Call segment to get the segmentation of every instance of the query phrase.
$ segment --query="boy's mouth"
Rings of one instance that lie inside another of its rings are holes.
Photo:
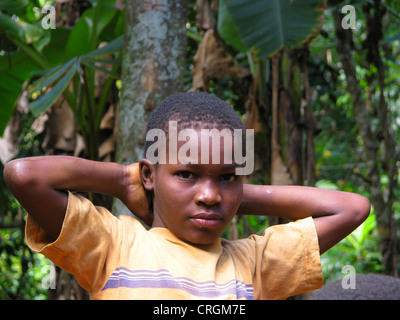
[[[220,226],[223,222],[223,219],[221,215],[216,213],[197,213],[199,214],[192,215],[190,219],[192,221],[196,224],[202,228],[216,228]]]

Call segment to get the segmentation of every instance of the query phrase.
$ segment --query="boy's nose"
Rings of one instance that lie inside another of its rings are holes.
[[[221,202],[222,198],[220,194],[218,186],[213,182],[208,180],[200,184],[199,188],[195,196],[195,202],[198,204],[202,203],[208,206],[211,206]]]

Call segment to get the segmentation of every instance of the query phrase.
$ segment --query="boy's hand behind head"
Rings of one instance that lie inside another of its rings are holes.
[[[153,222],[153,213],[150,207],[149,199],[143,186],[141,180],[139,167],[139,163],[133,163],[133,164],[126,166],[127,176],[127,192],[125,197],[123,201],[130,211],[149,226],[151,226]]]

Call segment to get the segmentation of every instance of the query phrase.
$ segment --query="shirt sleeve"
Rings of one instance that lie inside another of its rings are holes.
[[[254,300],[281,300],[300,293],[320,288],[323,284],[323,279],[320,259],[318,239],[313,219],[310,217],[289,223],[277,225],[267,228],[262,235],[253,235],[246,239],[230,241],[223,241],[224,248],[231,256],[235,265],[236,276],[243,280],[247,284],[252,284],[254,293]]]
[[[318,239],[313,219],[310,217],[294,222],[270,227],[265,230],[263,236],[255,236],[256,254],[255,264],[256,263],[254,283],[254,290],[259,299],[285,299],[293,295],[322,287],[323,281],[320,259]]]
[[[87,199],[79,195],[75,195],[69,192],[67,209],[59,237],[53,242],[49,241],[49,236],[34,220],[29,214],[27,218],[26,229],[26,237],[28,246],[33,250],[46,256],[58,266],[70,273],[74,274],[81,286],[90,292],[98,290],[103,286],[116,264],[119,258],[119,250],[121,243],[124,230],[121,221],[106,209],[102,207],[95,206]]]

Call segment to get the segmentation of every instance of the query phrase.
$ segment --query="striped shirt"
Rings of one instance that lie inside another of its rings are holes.
[[[210,245],[193,245],[182,241],[166,228],[154,228],[147,230],[132,216],[115,217],[107,209],[95,206],[88,200],[80,196],[69,193],[67,211],[60,235],[55,242],[49,243],[46,232],[28,215],[26,227],[27,243],[32,249],[45,255],[57,265],[75,275],[81,286],[88,290],[92,299],[281,299],[322,286],[322,276],[319,253],[318,242],[313,220],[309,218],[287,224],[267,228],[261,236],[253,235],[246,239],[231,241],[221,239]]]

